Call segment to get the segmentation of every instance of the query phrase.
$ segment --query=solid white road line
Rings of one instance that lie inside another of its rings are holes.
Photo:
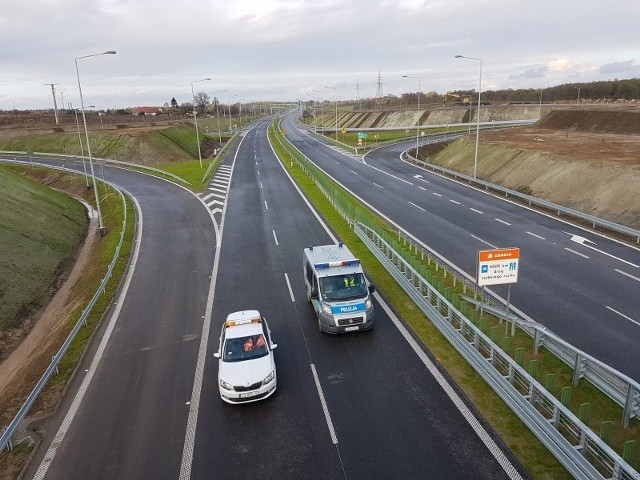
[[[129,288],[137,262],[139,256],[141,239],[143,228],[143,219],[142,212],[136,198],[132,196],[131,197],[139,216],[138,233],[135,241],[134,252],[131,264],[129,266],[124,284],[119,296],[115,304],[116,306],[95,355],[75,397],[40,465],[34,476],[34,480],[42,480],[47,472],[56,455],[57,449],[61,446],[65,436],[74,418],[80,407],[84,397],[95,374],[111,336],[113,332]]]
[[[418,344],[395,314],[377,293],[373,294],[401,334],[417,355],[427,369],[463,416],[503,469],[511,479],[523,480],[518,471],[471,411],[442,374]]]

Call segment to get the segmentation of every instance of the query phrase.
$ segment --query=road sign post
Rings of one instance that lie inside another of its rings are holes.
[[[510,302],[510,293],[511,283],[516,283],[518,279],[519,261],[520,252],[519,248],[502,248],[504,249],[482,250],[478,251],[477,278],[477,284],[483,288],[487,285],[509,284],[507,297],[506,322],[505,328],[508,329]],[[511,335],[515,335],[515,319],[512,324]]]

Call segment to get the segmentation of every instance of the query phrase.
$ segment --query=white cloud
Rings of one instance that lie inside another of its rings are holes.
[[[118,55],[80,61],[84,94],[100,96],[105,103],[122,106],[163,104],[173,96],[180,102],[188,100],[191,80],[210,76],[213,80],[202,87],[211,95],[217,90],[230,89],[248,101],[266,98],[296,100],[308,86],[340,85],[340,98],[354,98],[356,81],[360,83],[360,96],[375,96],[378,71],[383,74],[383,92],[398,94],[414,88],[401,74],[420,76],[423,91],[477,88],[478,65],[453,58],[457,54],[483,58],[483,88],[529,88],[573,81],[601,80],[613,75],[637,75],[640,58],[636,21],[640,14],[640,1],[618,0],[613,8],[604,8],[594,0],[518,2],[507,0],[280,0],[30,0],[4,4],[0,24],[0,41],[4,47],[0,60],[0,109],[51,107],[51,95],[44,83],[59,83],[65,90],[65,101],[76,101],[74,57],[114,49]]]

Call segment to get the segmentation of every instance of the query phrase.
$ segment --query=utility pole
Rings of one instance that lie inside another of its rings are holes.
[[[55,122],[57,127],[59,125],[59,121],[57,107],[57,103],[56,99],[55,88],[54,86],[58,84],[50,83],[48,83],[44,85],[50,85],[51,87],[54,105]]]
[[[383,85],[382,78],[380,70],[378,76],[378,77],[376,93],[376,102],[379,106],[380,105],[380,101],[383,95],[383,91],[382,87]]]

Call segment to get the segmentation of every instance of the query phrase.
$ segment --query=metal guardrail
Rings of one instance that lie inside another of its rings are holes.
[[[316,127],[303,123],[298,118],[298,125],[309,132],[346,150],[353,150],[357,155],[361,151],[370,151],[375,149],[411,141],[415,141],[415,135],[411,134],[406,137],[378,142],[359,148],[339,141],[331,137],[327,137],[323,132],[331,133],[335,132],[335,127]],[[442,139],[438,138],[435,143],[444,142],[472,133],[476,130],[476,123],[472,124],[470,129],[468,123],[454,123],[456,124],[424,125],[420,128],[430,129],[437,128],[446,128],[446,131],[431,133],[420,136],[419,145],[421,146],[430,144],[430,140],[437,137],[443,137]],[[510,128],[533,124],[536,120],[520,120],[516,121],[502,121],[481,123],[480,130],[490,130]],[[406,127],[364,128],[345,128],[348,132],[371,131],[395,131],[404,129]],[[410,130],[415,131],[416,127],[411,125]],[[446,136],[450,136],[449,140]]]
[[[635,470],[557,399],[540,384],[521,366],[500,348],[438,291],[393,248],[372,229],[359,222],[354,222],[354,231],[422,311],[465,359],[536,436],[544,444],[575,478],[596,479],[640,479],[640,474]]]
[[[531,319],[517,314],[510,310],[508,318],[522,330],[534,339],[534,354],[542,348],[546,348],[573,370],[573,386],[577,385],[580,379],[585,379],[623,408],[622,425],[626,428],[632,418],[640,418],[640,384],[627,376],[573,346],[547,328]],[[506,318],[507,314],[506,306],[502,299],[489,289],[482,289],[465,273],[431,250],[420,245],[406,234],[398,231],[398,239],[406,249],[412,252],[428,265],[434,264],[436,271],[441,270],[444,278],[451,276],[454,288],[460,283],[465,300],[492,313],[499,318]]]
[[[627,427],[632,418],[640,418],[640,384],[621,373],[573,346],[543,326],[523,315],[515,315],[510,312],[509,319],[534,339],[534,350],[536,354],[541,347],[546,348],[555,355],[573,370],[573,384],[577,385],[580,379],[584,378],[623,408],[622,425]],[[437,272],[441,270],[444,278],[451,276],[454,288],[461,282],[463,295],[471,295],[470,301],[485,308],[493,309],[499,317],[506,317],[507,309],[503,300],[489,289],[481,289],[469,275],[429,248],[398,228],[398,238],[408,250],[412,251],[429,265],[434,264]],[[317,178],[316,170],[322,174],[327,174],[296,149],[298,156],[295,157],[302,168],[315,179],[318,186],[349,223],[354,223],[353,215],[340,207],[340,203],[336,198],[336,193],[325,187]]]
[[[640,245],[640,231],[629,227],[617,224],[613,222],[566,207],[529,195],[525,194],[463,174],[434,164],[417,159],[404,152],[403,157],[412,163],[419,165],[426,169],[439,172],[456,179],[460,179],[470,184],[475,184],[485,188],[484,189],[502,193],[506,197],[514,197],[528,204],[529,206],[534,205],[541,207],[549,211],[555,211],[558,216],[562,213],[570,217],[579,219],[592,225],[592,228],[600,227],[612,231],[634,238],[636,243]]]
[[[31,408],[51,377],[58,372],[58,366],[77,334],[86,323],[88,318],[101,295],[105,293],[107,284],[111,278],[115,265],[119,258],[125,235],[127,223],[127,216],[126,201],[123,192],[115,186],[111,185],[119,194],[122,200],[124,215],[120,239],[115,251],[114,257],[109,265],[105,276],[102,280],[100,286],[83,312],[63,344],[52,360],[50,364],[10,424],[4,428],[0,441],[0,453],[6,449],[13,450],[12,438],[21,422],[25,419]],[[42,164],[37,165],[48,168],[69,171],[69,169],[62,167],[58,167]],[[30,162],[14,162],[12,163],[30,164]]]
[[[640,474],[636,471],[589,428],[502,350],[476,326],[456,309],[438,290],[433,287],[395,250],[372,229],[356,219],[351,208],[342,204],[338,194],[317,177],[315,171],[326,174],[298,150],[295,158],[300,167],[311,176],[318,187],[345,219],[351,224],[358,235],[402,287],[454,346],[543,443],[576,478],[597,479],[609,478],[620,479],[640,479]],[[533,337],[536,353],[541,346],[547,348],[574,369],[574,384],[581,378],[586,378],[624,408],[623,419],[625,427],[631,417],[640,418],[640,385],[627,377],[572,346],[541,325],[509,315],[511,319],[522,329]],[[478,286],[456,267],[431,252],[427,252],[427,263],[433,261],[443,269],[444,276],[452,273],[454,280],[463,282],[462,292],[473,292],[472,301],[485,304],[485,308],[506,312],[504,305],[495,296],[483,295]]]
[[[191,186],[191,183],[180,177],[170,172],[157,168],[129,162],[120,161],[92,156],[92,158],[98,165],[107,163],[116,166],[122,166],[131,169],[145,170],[161,176],[166,176],[180,183],[185,183]],[[44,153],[28,151],[0,151],[0,155],[4,156],[11,157],[15,160],[19,158],[26,158],[32,161],[34,157],[50,159],[56,158],[63,161],[67,160],[76,162],[79,161],[87,161],[90,159],[86,156],[49,153]],[[74,173],[79,173],[74,168]]]

